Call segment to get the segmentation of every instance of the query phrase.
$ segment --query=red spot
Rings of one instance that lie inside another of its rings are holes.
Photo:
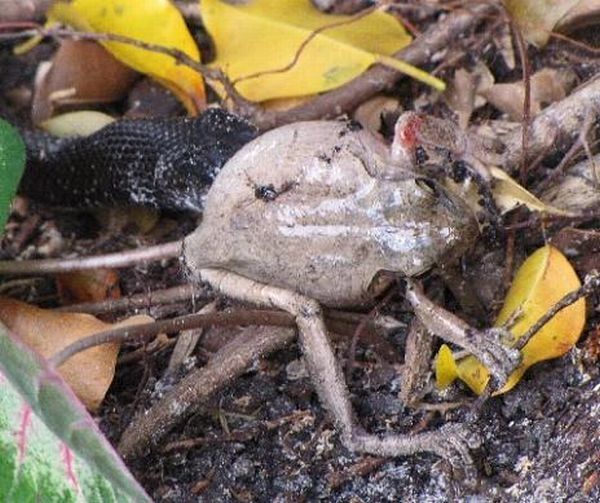
[[[18,431],[15,433],[17,442],[18,450],[18,454],[19,464],[22,464],[25,458],[27,437],[27,431],[31,423],[31,418],[32,410],[28,405],[24,405],[21,412],[21,419]]]
[[[423,118],[416,114],[411,114],[410,118],[408,118],[404,126],[399,133],[402,144],[411,149],[417,146],[418,133],[423,123]]]
[[[62,443],[61,448],[62,459],[65,466],[65,471],[74,488],[79,492],[79,487],[76,475],[74,469],[74,457],[73,453],[70,449],[66,444]]]

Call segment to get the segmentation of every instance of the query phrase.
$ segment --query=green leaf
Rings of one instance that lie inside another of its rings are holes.
[[[150,500],[96,426],[95,422],[62,379],[42,358],[9,333],[0,323],[0,501],[36,502],[149,502]]]
[[[11,203],[16,191],[25,166],[25,148],[22,140],[18,133],[9,123],[0,118],[0,234],[2,233],[9,213]]]

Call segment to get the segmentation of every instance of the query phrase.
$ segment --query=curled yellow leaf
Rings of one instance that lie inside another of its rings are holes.
[[[189,32],[179,11],[168,0],[102,0],[57,0],[48,11],[48,22],[62,22],[82,31],[122,35],[145,42],[180,50],[196,61],[200,61],[200,55],[196,43]],[[190,113],[195,113],[205,107],[205,95],[202,77],[195,71],[188,67],[177,63],[173,57],[119,42],[102,42],[103,46],[119,60],[138,71],[151,76],[173,92],[182,102]]]
[[[342,85],[357,76],[375,63],[381,63],[399,70],[440,90],[444,88],[443,82],[408,64],[390,56],[411,42],[411,38],[394,17],[379,10],[360,16],[346,16],[325,14],[316,9],[309,0],[252,0],[244,5],[231,5],[219,0],[201,0],[202,19],[216,45],[216,59],[213,64],[221,68],[235,84],[236,90],[249,100],[260,101],[309,95],[329,90]],[[217,87],[216,91],[223,95],[223,90]]]
[[[517,314],[517,321],[511,329],[513,337],[509,343],[512,347],[542,316],[567,294],[576,290],[581,286],[580,280],[565,256],[556,248],[548,245],[539,249],[530,256],[518,270],[495,324],[500,327]],[[522,362],[509,378],[503,387],[494,394],[500,394],[508,391],[514,387],[529,367],[537,362],[562,356],[574,346],[581,335],[585,322],[585,299],[580,300],[560,311],[532,337],[522,350]],[[472,355],[455,362],[448,348],[443,347],[438,356],[436,364],[436,380],[440,388],[447,386],[456,378],[463,380],[475,393],[481,394],[486,386],[491,373]]]

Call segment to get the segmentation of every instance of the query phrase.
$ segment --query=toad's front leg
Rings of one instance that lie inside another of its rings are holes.
[[[438,306],[428,299],[417,284],[410,279],[406,279],[406,298],[411,304],[417,316],[421,322],[428,330],[446,341],[457,344],[477,357],[490,371],[497,381],[497,385],[502,386],[521,361],[520,351],[511,348],[503,343],[503,339],[510,339],[510,333],[504,328],[495,328],[484,330],[475,329],[453,314]]]
[[[385,435],[381,436],[365,433],[355,422],[348,390],[327,335],[320,306],[316,301],[291,291],[257,282],[227,271],[216,269],[201,269],[199,276],[225,295],[245,301],[282,309],[294,315],[298,326],[300,342],[306,363],[320,399],[333,415],[344,445],[351,450],[378,455],[391,456],[406,455],[424,451],[433,452],[449,460],[455,469],[465,473],[469,482],[475,479],[475,470],[468,450],[478,446],[478,439],[466,426],[458,424],[449,424],[436,431],[412,435]]]

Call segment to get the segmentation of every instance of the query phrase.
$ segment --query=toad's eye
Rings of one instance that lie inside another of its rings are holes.
[[[425,150],[422,146],[417,146],[415,150],[415,158],[417,165],[423,165],[429,158],[429,157]]]

